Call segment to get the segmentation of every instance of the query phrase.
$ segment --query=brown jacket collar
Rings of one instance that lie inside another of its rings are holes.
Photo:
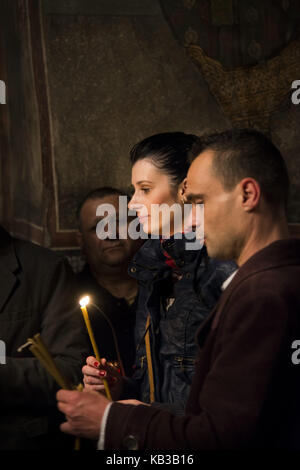
[[[255,253],[245,264],[241,266],[231,282],[220,297],[219,301],[205,320],[203,321],[196,334],[196,339],[200,347],[201,347],[207,334],[210,329],[215,329],[219,322],[223,307],[232,293],[240,283],[255,273],[256,273],[282,266],[286,266],[295,264],[300,266],[300,239],[284,239],[282,240],[278,240],[272,243]]]

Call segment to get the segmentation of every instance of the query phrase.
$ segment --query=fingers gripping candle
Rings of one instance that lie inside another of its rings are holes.
[[[86,297],[81,298],[79,302],[80,306],[83,316],[88,333],[93,349],[96,358],[99,363],[100,363],[101,358],[99,352],[95,339],[92,327],[87,309],[87,305],[89,304],[89,296],[84,296]],[[107,398],[111,401],[112,399],[108,385],[107,380],[103,378],[102,380],[103,382]]]

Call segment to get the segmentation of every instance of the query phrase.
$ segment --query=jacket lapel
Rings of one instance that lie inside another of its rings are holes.
[[[7,270],[3,269],[1,265],[0,272],[0,286],[1,284],[0,293],[0,312],[1,312],[14,288],[17,281],[17,279],[15,275],[11,272]]]
[[[286,265],[299,263],[300,255],[300,243],[299,239],[284,239],[282,240],[277,240],[256,253],[244,264],[240,268],[230,283],[222,294],[217,304],[205,320],[201,324],[196,333],[196,340],[199,344],[200,347],[202,347],[209,331],[217,329],[219,323],[225,308],[226,304],[232,293],[240,283],[246,279],[252,274],[263,271],[267,269]]]
[[[213,330],[217,328],[224,306],[230,294],[232,285],[234,284],[235,279],[233,279],[231,283],[225,290],[221,295],[219,300],[205,320],[201,324],[196,333],[196,340],[201,348],[204,343],[206,337],[210,330]]]
[[[202,347],[206,338],[208,334],[211,329],[211,325],[214,318],[218,309],[219,302],[218,302],[213,309],[206,318],[200,325],[196,333],[196,341],[200,348],[201,347]]]
[[[19,264],[15,254],[12,238],[10,236],[1,226],[0,229],[0,312],[1,312],[12,292],[17,282],[17,278],[15,274],[19,267]]]

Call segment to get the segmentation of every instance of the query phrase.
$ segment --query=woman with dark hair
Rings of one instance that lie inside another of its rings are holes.
[[[220,296],[222,284],[237,267],[234,263],[217,261],[209,259],[205,248],[192,250],[186,249],[187,235],[177,236],[183,230],[183,220],[178,224],[173,212],[166,210],[158,217],[154,217],[151,210],[154,204],[169,208],[175,204],[183,209],[184,182],[190,163],[201,152],[201,140],[196,136],[179,132],[155,134],[135,145],[131,151],[132,173],[132,181],[135,191],[128,207],[136,211],[144,232],[157,238],[147,240],[134,257],[129,269],[130,274],[139,281],[139,297],[137,310],[135,331],[136,351],[135,371],[133,376],[134,382],[136,390],[123,388],[123,397],[135,397],[144,402],[168,405],[177,413],[183,412],[194,370],[195,346],[194,335],[199,325],[214,306]],[[99,384],[99,370],[94,366],[95,358],[88,358],[87,365],[83,369],[86,388],[102,390],[103,386]],[[119,398],[118,393],[120,381],[116,380],[117,375],[105,365],[107,377],[114,376],[117,383],[111,388],[115,398]],[[169,237],[164,237],[167,229]]]

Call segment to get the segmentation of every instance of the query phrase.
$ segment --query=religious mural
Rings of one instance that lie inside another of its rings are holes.
[[[6,122],[9,133],[1,147],[6,156],[2,162],[2,202],[4,223],[14,233],[55,249],[77,250],[75,210],[79,200],[90,189],[104,185],[110,185],[130,189],[129,149],[139,140],[154,133],[175,130],[203,134],[227,129],[232,126],[256,128],[268,134],[280,148],[286,160],[292,176],[292,196],[289,208],[289,219],[296,234],[300,223],[300,169],[298,135],[300,107],[291,103],[291,83],[300,77],[300,40],[299,31],[300,5],[297,1],[171,0],[135,1],[110,3],[77,1],[71,8],[71,2],[18,0],[14,3],[4,0],[6,16],[5,54],[0,61],[7,77],[9,94]]]

